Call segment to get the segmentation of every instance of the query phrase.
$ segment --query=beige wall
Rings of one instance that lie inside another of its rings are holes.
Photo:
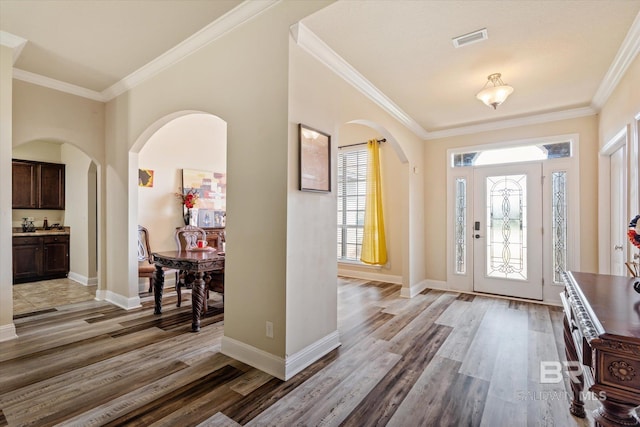
[[[138,152],[145,141],[137,140],[150,127],[167,115],[177,111],[196,110],[214,114],[228,123],[227,163],[228,185],[227,212],[227,247],[225,313],[225,337],[244,343],[273,355],[284,357],[286,336],[285,319],[287,193],[289,134],[287,99],[289,25],[327,3],[319,2],[287,2],[277,4],[262,14],[107,104],[106,184],[109,188],[106,203],[108,213],[106,227],[110,229],[106,265],[111,294],[107,298],[123,296],[132,300],[137,296],[137,276],[134,268],[122,269],[133,257],[118,249],[135,245],[135,227],[137,220],[137,167],[130,168],[129,151]],[[265,337],[265,321],[274,323],[274,339]],[[117,225],[129,224],[128,229]]]
[[[11,182],[12,112],[12,77],[13,55],[12,49],[0,45],[0,182],[4,183],[0,187],[0,329],[0,341],[15,338],[15,327],[13,323],[12,257],[12,214],[11,210],[12,196],[11,185],[6,184]]]
[[[446,182],[447,163],[446,154],[447,150],[453,148],[519,140],[577,133],[579,137],[580,169],[580,232],[581,236],[580,259],[581,271],[597,272],[597,211],[597,156],[598,136],[596,115],[576,119],[557,121],[543,124],[526,126],[427,141],[425,153],[425,189],[426,199],[425,240],[428,242],[425,261],[427,276],[430,280],[446,281],[447,252],[446,247],[446,209],[447,205]]]

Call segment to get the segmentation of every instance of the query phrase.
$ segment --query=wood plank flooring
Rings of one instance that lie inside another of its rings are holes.
[[[0,426],[240,426],[580,426],[592,425],[594,421],[574,418],[568,412],[568,384],[539,384],[539,361],[563,361],[562,313],[559,308],[489,297],[428,290],[411,299],[400,298],[398,285],[338,278],[338,306],[341,346],[286,383],[219,353],[225,315],[220,301],[209,301],[210,308],[198,334],[190,333],[190,297],[183,298],[183,307],[175,308],[175,293],[165,292],[162,317],[153,316],[152,296],[143,295],[143,307],[129,312],[99,301],[87,301],[15,315],[19,339],[0,343]],[[587,409],[595,409],[596,402],[586,401]]]

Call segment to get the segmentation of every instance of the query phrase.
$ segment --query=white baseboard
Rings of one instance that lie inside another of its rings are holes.
[[[221,353],[261,370],[279,379],[285,380],[285,359],[254,347],[242,342],[223,335],[221,342]]]
[[[387,283],[398,284],[402,284],[402,276],[379,273],[371,271],[352,270],[347,268],[339,267],[338,268],[338,275],[353,278],[361,279],[365,280],[378,281]]]
[[[429,288],[433,289],[442,286],[446,286],[446,282],[442,282],[430,280],[423,280],[409,287],[402,287],[401,289],[400,296],[404,298],[412,298],[417,295],[425,289]]]
[[[307,367],[340,345],[338,330],[334,332],[311,344],[300,351],[286,358],[280,357],[264,351],[247,344],[226,336],[223,336],[221,344],[221,352],[226,355],[242,362],[250,365],[284,381],[288,380]]]
[[[12,323],[0,326],[0,342],[15,339],[18,337],[16,333],[15,324],[13,323]]]
[[[103,298],[99,298],[98,295],[99,292],[105,292],[103,291],[98,291],[96,294],[96,299],[103,299],[117,306],[128,310],[141,307],[141,301],[139,296],[128,298],[114,292],[107,290]]]
[[[97,277],[90,277],[84,276],[74,272],[69,272],[68,277],[69,279],[81,284],[87,286],[97,285]]]
[[[285,367],[285,380],[288,380],[307,367],[328,353],[341,345],[340,340],[339,332],[336,330],[292,355],[286,358]]]

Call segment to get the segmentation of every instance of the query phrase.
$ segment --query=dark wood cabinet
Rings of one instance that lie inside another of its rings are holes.
[[[30,209],[37,208],[37,168],[36,163],[16,160],[13,160],[12,165],[12,207]]]
[[[42,238],[38,237],[13,237],[13,275],[14,283],[25,281],[35,280],[42,275]]]
[[[46,235],[42,236],[13,236],[13,283],[19,283],[47,279],[67,277],[69,270],[69,235]]]
[[[12,162],[12,207],[15,209],[50,209],[61,210],[65,209],[65,165],[63,164],[38,162],[14,159]]]

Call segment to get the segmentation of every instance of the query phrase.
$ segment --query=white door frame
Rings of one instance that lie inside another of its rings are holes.
[[[453,167],[453,154],[527,145],[571,142],[572,148],[571,157],[543,161],[543,175],[545,176],[543,190],[545,199],[551,191],[551,173],[558,171],[567,171],[568,210],[567,214],[568,232],[567,241],[568,247],[567,270],[580,270],[580,193],[579,134],[569,134],[546,137],[532,138],[448,149],[445,161],[447,165],[447,211],[446,215],[447,233],[446,243],[447,257],[447,280],[444,289],[473,293],[473,211],[466,214],[465,231],[467,238],[467,248],[464,258],[466,269],[463,273],[456,273],[456,254],[454,217],[456,205],[455,195],[457,178],[466,182],[467,200],[473,200],[473,167]],[[560,294],[563,288],[561,283],[553,283],[553,274],[551,266],[551,221],[550,208],[543,211],[543,225],[545,232],[543,239],[543,260],[544,270],[543,302],[560,304]]]
[[[599,267],[598,272],[602,274],[610,274],[611,270],[610,255],[612,238],[611,233],[611,217],[610,213],[611,199],[610,191],[611,179],[611,155],[620,148],[624,149],[625,180],[624,185],[624,211],[629,218],[629,144],[629,137],[630,133],[627,126],[615,134],[600,150],[598,160],[599,177],[598,182],[598,191],[599,195],[598,206],[598,249]],[[629,253],[629,244],[627,239],[625,253]]]

